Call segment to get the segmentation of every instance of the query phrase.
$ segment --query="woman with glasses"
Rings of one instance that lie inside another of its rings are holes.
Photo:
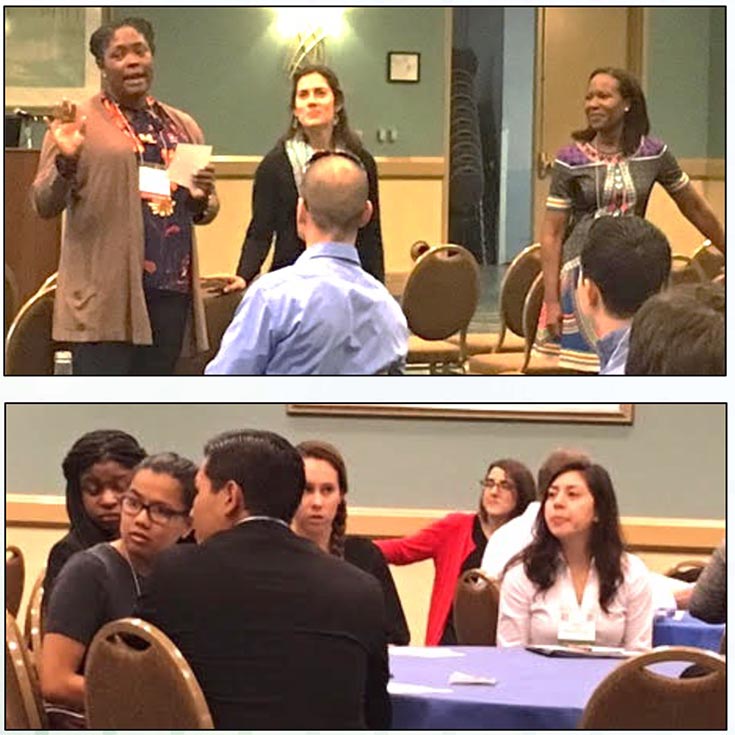
[[[189,515],[195,494],[194,480],[197,468],[192,462],[173,453],[164,453],[148,457],[135,468],[129,487],[122,495],[120,507],[120,538],[110,542],[103,542],[75,555],[64,568],[58,578],[47,610],[41,658],[40,676],[42,693],[48,705],[51,727],[83,725],[84,685],[83,667],[87,649],[96,632],[107,622],[131,615],[157,555],[187,534],[190,528]]]
[[[346,151],[359,158],[367,173],[373,213],[371,219],[359,232],[356,244],[363,268],[380,281],[384,281],[384,266],[378,195],[378,178],[376,164],[356,133],[349,127],[344,94],[336,74],[329,68],[320,64],[301,67],[293,76],[290,102],[291,122],[287,131],[272,150],[264,157],[255,174],[252,204],[252,218],[245,237],[237,273],[225,290],[243,288],[259,274],[275,234],[274,254],[271,271],[293,264],[306,247],[296,231],[296,208],[304,172],[314,153],[321,151]]]
[[[304,441],[296,447],[304,460],[306,485],[301,502],[293,518],[291,526],[295,534],[309,539],[325,552],[342,559],[375,577],[383,589],[387,626],[387,643],[398,645],[407,645],[411,639],[404,612],[391,574],[382,555],[371,540],[363,537],[346,535],[347,510],[346,495],[348,490],[346,462],[338,450],[329,443],[320,441]]]
[[[120,497],[128,489],[134,467],[145,458],[146,453],[135,438],[120,430],[97,430],[85,434],[76,441],[63,461],[62,468],[66,483],[66,509],[70,524],[70,531],[52,547],[48,558],[44,583],[44,608],[49,600],[57,575],[72,555],[97,544],[114,540],[119,537],[120,513]]]
[[[427,625],[425,645],[451,645],[456,643],[452,614],[452,606],[456,585],[460,575],[466,570],[479,568],[488,538],[503,524],[522,513],[535,496],[535,483],[532,475],[525,465],[513,459],[501,459],[491,463],[484,478],[480,482],[481,492],[478,511],[474,513],[451,513],[413,535],[398,539],[380,540],[375,542],[389,563],[403,565],[431,558],[436,566]]]

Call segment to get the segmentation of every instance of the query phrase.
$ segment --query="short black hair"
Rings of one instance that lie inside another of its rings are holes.
[[[250,515],[266,515],[290,523],[299,505],[306,484],[303,460],[293,445],[280,435],[271,432],[252,430],[238,430],[223,433],[208,441],[204,449],[206,464],[204,470],[215,492],[219,490],[229,481],[234,481],[242,490],[244,503]]]
[[[127,18],[116,20],[101,26],[90,36],[89,49],[96,61],[98,67],[102,68],[106,51],[115,32],[120,28],[127,27],[131,27],[135,29],[144,36],[152,54],[155,54],[155,34],[152,26],[146,19],[138,17],[127,17]]]
[[[671,249],[665,235],[656,226],[637,216],[614,217],[604,216],[594,222],[583,246],[580,259],[582,276],[594,282],[600,291],[606,310],[613,316],[623,319],[632,318],[644,302],[663,288],[667,282],[671,268]]]
[[[643,305],[634,318],[632,323],[626,373],[630,375],[725,375],[725,290],[723,284],[711,283],[679,285],[652,298]]]
[[[178,482],[181,488],[181,499],[185,509],[190,512],[196,495],[195,478],[198,468],[192,461],[173,452],[162,452],[147,457],[136,466],[134,472],[147,469],[157,474],[169,475]]]

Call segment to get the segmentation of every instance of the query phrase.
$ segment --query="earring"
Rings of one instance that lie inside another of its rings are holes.
[[[295,131],[298,127],[298,121],[296,117],[294,116],[292,119],[291,129]]]

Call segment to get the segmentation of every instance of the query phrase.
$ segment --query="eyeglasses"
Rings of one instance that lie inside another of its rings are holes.
[[[319,150],[314,153],[306,164],[306,170],[317,161],[324,158],[332,156],[338,156],[349,160],[356,164],[361,170],[365,170],[364,165],[358,156],[349,151],[341,150]]]
[[[497,482],[491,479],[484,479],[479,481],[480,487],[491,491],[495,489],[511,492],[515,490],[515,485],[512,481],[504,480]]]
[[[159,525],[165,525],[169,523],[177,517],[188,517],[189,511],[178,511],[160,503],[144,503],[137,495],[131,494],[123,495],[121,503],[122,511],[129,515],[137,515],[141,510],[145,509],[151,521]]]

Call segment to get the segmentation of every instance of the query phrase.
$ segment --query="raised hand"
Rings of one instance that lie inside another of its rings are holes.
[[[68,100],[64,100],[60,105],[53,109],[52,118],[45,117],[46,123],[62,155],[69,158],[75,158],[79,156],[85,140],[86,122],[86,116],[78,117],[76,106]]]

